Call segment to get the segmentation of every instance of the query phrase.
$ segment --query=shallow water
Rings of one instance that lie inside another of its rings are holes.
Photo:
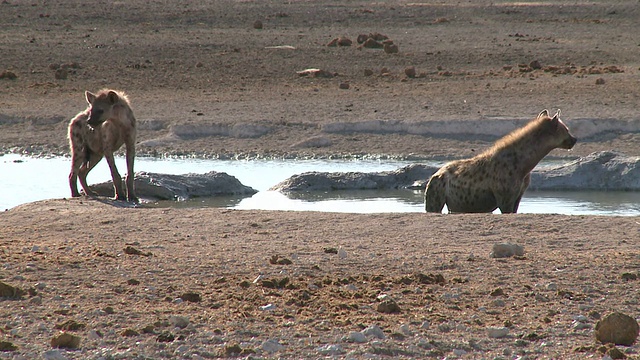
[[[289,197],[267,189],[295,174],[311,171],[336,172],[356,171],[371,172],[394,170],[411,162],[384,160],[223,160],[136,158],[136,171],[143,171],[173,174],[204,173],[211,171],[224,172],[237,178],[245,185],[260,191],[252,197],[225,197],[189,200],[181,202],[167,201],[146,205],[154,207],[219,207],[241,209],[340,212],[361,213],[394,212],[424,212],[422,191],[392,190],[340,191],[299,194]],[[0,209],[7,209],[24,203],[51,198],[69,197],[68,178],[70,158],[33,158],[10,154],[0,157],[0,185],[4,190],[0,202]],[[519,213],[552,213],[578,215],[640,215],[640,192],[526,192],[519,209]],[[111,180],[108,167],[103,160],[90,174],[88,180],[90,184]],[[117,164],[121,171],[126,168],[124,158],[117,158]]]

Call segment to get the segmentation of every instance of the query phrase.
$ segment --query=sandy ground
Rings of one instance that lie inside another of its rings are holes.
[[[0,339],[16,346],[17,350],[0,353],[0,358],[41,358],[46,350],[69,359],[128,358],[211,358],[237,355],[257,358],[384,357],[483,358],[601,358],[593,333],[595,321],[614,310],[638,317],[637,284],[628,274],[637,274],[638,218],[546,215],[463,215],[391,214],[371,215],[195,209],[126,209],[105,201],[59,199],[25,205],[0,214],[0,281],[29,291],[20,299],[1,301]],[[492,137],[410,135],[405,133],[326,132],[326,125],[388,119],[407,124],[443,120],[468,121],[470,128],[491,120],[532,118],[543,109],[560,109],[569,128],[573,119],[638,120],[640,8],[636,1],[548,2],[405,2],[325,1],[105,2],[5,0],[0,5],[0,149],[31,154],[65,154],[67,121],[85,107],[83,91],[110,87],[128,92],[140,125],[138,150],[141,155],[186,155],[228,157],[307,157],[386,156],[422,159],[466,157],[491,143]],[[572,153],[553,151],[552,157],[580,156],[602,149],[639,155],[638,133],[612,133],[580,140]],[[396,54],[357,45],[358,34],[385,34],[399,47]],[[504,242],[522,244],[526,255],[502,260],[489,258],[493,244]],[[78,350],[53,350],[49,340],[62,330],[81,338]],[[331,78],[301,77],[295,72],[314,67],[334,74]],[[396,300],[400,313],[378,311],[385,294]],[[353,46],[326,47],[336,37],[350,37]],[[508,335],[500,339],[487,335],[491,327],[507,327]],[[379,339],[369,331],[362,342],[356,333],[374,326],[383,330]],[[630,357],[638,357],[638,347],[618,347]],[[246,129],[268,129],[249,137]],[[415,67],[416,77],[408,77],[404,70]],[[60,325],[72,319],[80,326]]]

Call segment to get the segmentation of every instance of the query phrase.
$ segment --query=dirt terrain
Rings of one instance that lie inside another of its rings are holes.
[[[0,358],[130,359],[244,357],[281,358],[600,358],[612,348],[600,348],[593,335],[595,322],[614,310],[638,318],[637,288],[639,223],[638,218],[542,215],[469,215],[385,214],[373,215],[194,209],[130,209],[108,201],[58,199],[24,205],[0,214],[0,282],[27,292],[16,299],[0,301],[0,347],[17,349],[0,353]],[[376,121],[410,125],[444,120],[466,122],[470,130],[494,121],[531,119],[543,109],[559,110],[570,129],[574,120],[639,121],[640,81],[640,8],[637,1],[518,2],[300,1],[41,1],[3,0],[0,11],[0,150],[34,155],[65,154],[67,121],[86,106],[83,91],[116,88],[129,93],[139,124],[139,155],[185,155],[232,158],[285,157],[389,157],[423,159],[467,157],[490,144],[498,136],[434,135],[404,131],[375,131],[357,124]],[[553,151],[552,157],[576,157],[600,150],[617,150],[632,156],[640,154],[638,132],[611,131],[579,140],[573,152]],[[503,259],[489,258],[493,245],[504,242],[522,244],[525,255]],[[398,48],[369,48],[357,43],[359,34],[385,34]],[[54,349],[50,340],[61,331],[80,337],[78,349]],[[638,346],[617,346],[626,356],[638,358]],[[352,46],[326,46],[340,36],[352,40]],[[310,67],[324,70],[318,76],[297,74]],[[505,327],[508,333],[500,338],[489,330]],[[348,124],[359,131],[328,131]]]

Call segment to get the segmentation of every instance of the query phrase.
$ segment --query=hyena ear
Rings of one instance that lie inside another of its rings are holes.
[[[90,104],[91,104],[95,101],[96,97],[97,96],[88,91],[85,91],[85,95],[86,101]]]
[[[549,116],[548,110],[546,109],[543,110],[539,113],[538,118],[545,116]]]
[[[555,115],[554,116],[554,117],[558,117],[558,119],[561,113],[561,111],[562,110],[558,109]]]
[[[119,97],[117,93],[113,91],[109,91],[107,98],[110,104],[112,105],[118,102]]]

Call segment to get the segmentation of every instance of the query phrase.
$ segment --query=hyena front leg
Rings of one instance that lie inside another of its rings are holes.
[[[124,201],[126,198],[123,188],[122,179],[116,167],[114,156],[112,151],[105,151],[104,156],[108,163],[110,170],[115,191],[115,200],[120,200]]]
[[[136,197],[134,185],[134,171],[135,149],[135,141],[131,138],[126,144],[126,154],[127,170],[126,181],[125,179],[127,190],[127,200],[133,202],[138,203],[139,199]]]

